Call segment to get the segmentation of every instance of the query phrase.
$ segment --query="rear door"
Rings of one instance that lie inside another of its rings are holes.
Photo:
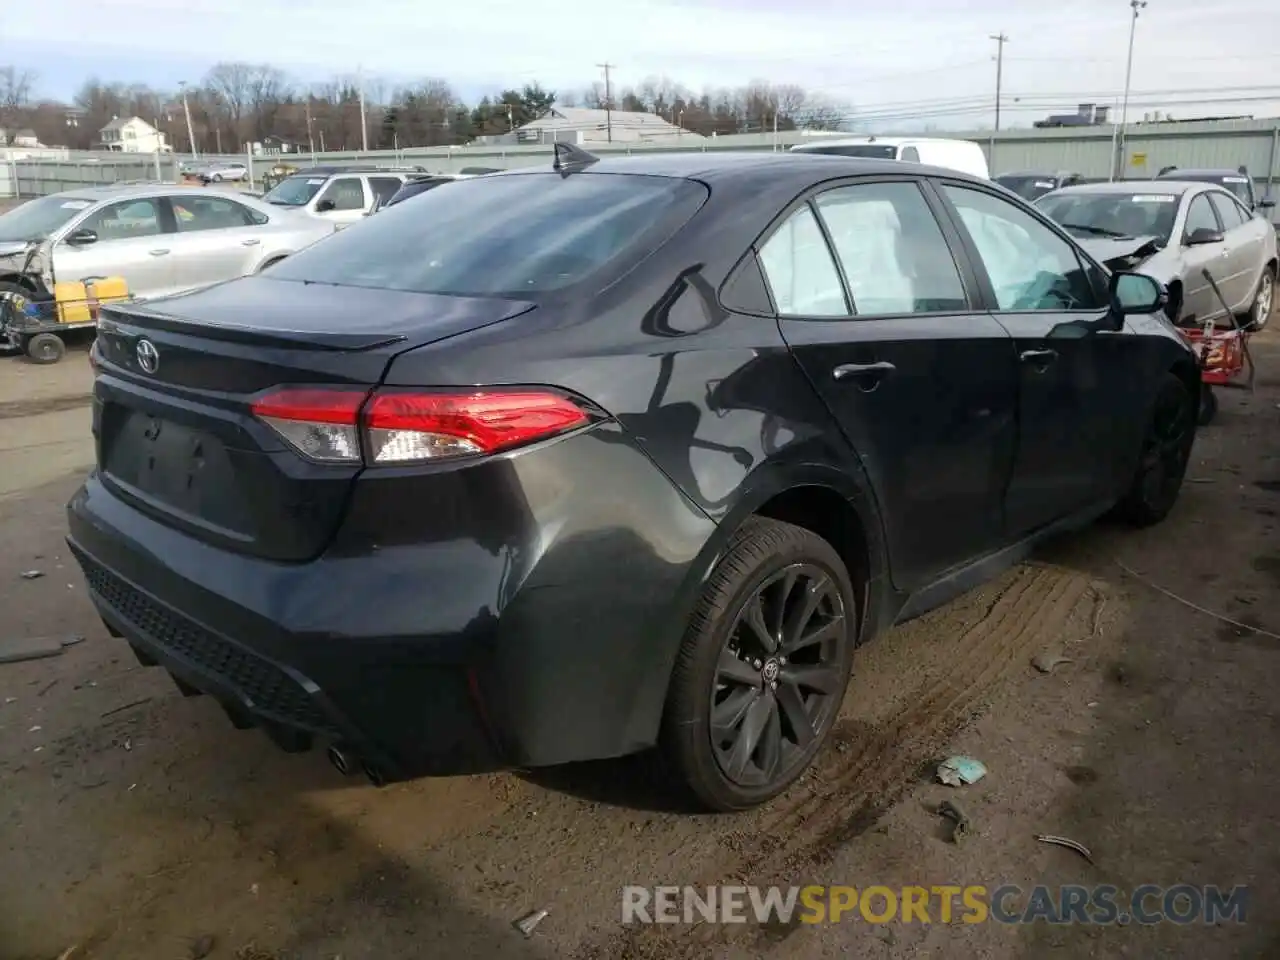
[[[171,293],[175,285],[172,260],[173,224],[167,206],[159,197],[121,200],[103,205],[69,229],[69,235],[81,230],[92,230],[98,239],[90,244],[72,244],[63,239],[54,248],[54,276],[59,282],[77,281],[92,277],[124,277],[132,295],[150,297]]]
[[[229,198],[186,193],[172,195],[169,200],[173,210],[176,232],[171,243],[175,285],[181,289],[190,289],[239,277],[251,272],[262,256],[263,231],[268,218]]]
[[[1218,281],[1223,293],[1235,312],[1244,312],[1251,303],[1258,277],[1258,268],[1263,262],[1263,236],[1256,219],[1231,195],[1224,191],[1213,190],[1207,194],[1222,225],[1226,247],[1226,278]]]
[[[933,580],[946,570],[1000,546],[1002,532],[1002,497],[1014,450],[1017,365],[1011,337],[975,300],[974,278],[965,258],[952,256],[958,242],[953,228],[938,221],[936,202],[915,177],[892,177],[823,189],[795,208],[758,250],[784,339],[860,458],[874,484],[889,543],[894,582],[905,590]]]
[[[1080,257],[1074,245],[1055,228],[997,192],[971,184],[942,183],[939,190],[951,206],[973,259],[981,265],[980,277],[994,316],[1016,341],[1019,397],[1017,454],[1006,500],[1007,534],[1016,540],[1061,518],[1109,498],[1117,482],[1116,464],[1132,462],[1119,454],[1132,439],[1125,431],[1124,384],[1133,378],[1126,371],[1140,369],[1130,351],[1137,339],[1117,337],[1109,310],[1106,280],[1097,268]]]
[[[1179,238],[1184,266],[1184,317],[1192,314],[1197,322],[1204,322],[1208,319],[1224,320],[1226,315],[1219,300],[1204,276],[1206,268],[1219,286],[1229,273],[1229,254],[1225,240],[1220,242],[1192,245],[1187,241],[1198,228],[1222,232],[1223,227],[1206,193],[1199,192],[1189,196],[1182,230],[1174,235]]]

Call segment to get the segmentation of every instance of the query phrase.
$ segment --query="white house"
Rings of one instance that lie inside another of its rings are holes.
[[[115,118],[100,130],[98,138],[102,149],[131,153],[140,153],[171,152],[172,148],[168,143],[164,134],[137,116],[125,118]]]

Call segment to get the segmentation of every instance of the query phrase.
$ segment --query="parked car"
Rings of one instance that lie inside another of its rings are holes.
[[[291,751],[324,741],[337,769],[387,779],[612,757],[659,744],[684,782],[707,807],[737,810],[775,797],[811,763],[841,709],[855,645],[958,594],[1020,559],[1039,540],[1113,510],[1138,525],[1159,522],[1175,505],[1194,438],[1199,379],[1193,354],[1161,316],[1162,288],[1147,276],[1105,273],[1060,227],[986,180],[915,165],[779,154],[671,154],[601,160],[559,144],[557,169],[524,169],[459,182],[389,209],[266,272],[147,308],[107,307],[95,350],[99,464],[69,504],[69,542],[108,629],[173,674],[184,693],[210,692],[240,726],[256,724]]]
[[[396,192],[384,201],[381,197],[377,197],[373,208],[369,211],[369,215],[440,186],[463,179],[469,179],[471,175],[463,174],[429,174],[408,178]]]
[[[1226,169],[1180,169],[1175,166],[1168,166],[1161,169],[1155,179],[1162,180],[1175,180],[1185,182],[1203,182],[1216,184],[1233,193],[1239,201],[1252,211],[1271,210],[1275,205],[1273,200],[1260,198],[1254,181],[1245,165],[1234,170]]]
[[[123,276],[132,295],[147,298],[163,296],[259,271],[335,232],[332,225],[293,216],[250,197],[211,188],[152,185],[88,188],[32,199],[0,217],[0,290],[51,293],[55,281],[100,276]],[[28,242],[37,241],[41,247],[25,274],[21,270]]]
[[[1085,178],[1078,173],[1062,171],[1052,173],[1023,171],[1003,174],[994,178],[995,182],[1028,201],[1032,201],[1048,193],[1066,186],[1070,186],[1085,182]]]
[[[341,228],[356,222],[375,209],[375,203],[386,203],[408,179],[423,172],[420,168],[406,169],[383,169],[374,167],[318,168],[302,170],[283,179],[262,197],[266,203],[321,218]]]
[[[1138,270],[1168,285],[1168,319],[1181,324],[1228,323],[1230,318],[1202,272],[1207,268],[1234,313],[1257,330],[1265,325],[1272,311],[1278,260],[1276,230],[1229,191],[1210,183],[1160,179],[1067,187],[1038,199],[1035,205],[1069,231],[1098,260],[1114,270]]]
[[[989,171],[987,161],[980,145],[971,141],[941,138],[864,136],[848,138],[828,139],[792,146],[791,151],[796,153],[821,154],[915,162],[951,169],[982,178],[989,178]]]
[[[247,166],[241,162],[215,162],[201,170],[198,175],[200,180],[206,185],[225,181],[236,182],[247,180],[249,175]]]

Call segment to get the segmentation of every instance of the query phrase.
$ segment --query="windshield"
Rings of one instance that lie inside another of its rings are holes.
[[[1047,176],[1025,175],[1005,175],[996,177],[995,181],[1024,199],[1029,200],[1035,200],[1057,188],[1056,178]]]
[[[531,293],[558,290],[585,279],[628,253],[650,249],[690,218],[707,198],[706,188],[690,180],[638,175],[580,173],[566,177],[547,172],[458,181],[447,190],[431,189],[410,203],[401,203],[278,264],[270,274],[278,279],[451,295],[525,297]]]
[[[48,196],[28,201],[0,217],[0,242],[16,242],[45,238],[77,215],[95,204],[95,200],[61,196]]]
[[[859,145],[839,145],[807,147],[797,152],[879,159],[897,159],[897,147],[893,145],[873,144],[861,144]]]
[[[322,176],[314,177],[300,175],[287,177],[265,194],[262,199],[269,203],[284,206],[303,206],[311,200],[325,183],[327,178]]]
[[[1173,228],[1180,198],[1177,194],[1081,193],[1061,193],[1046,196],[1034,203],[1038,208],[1077,237],[1131,238],[1153,236],[1167,243]]]

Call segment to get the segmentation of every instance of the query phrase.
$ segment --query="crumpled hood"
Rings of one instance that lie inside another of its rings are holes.
[[[6,259],[11,257],[22,258],[27,245],[25,241],[0,241],[0,260]]]
[[[1128,238],[1086,237],[1076,237],[1077,243],[1096,260],[1109,268],[1118,265],[1126,269],[1131,268],[1161,250],[1159,237],[1152,236]]]

